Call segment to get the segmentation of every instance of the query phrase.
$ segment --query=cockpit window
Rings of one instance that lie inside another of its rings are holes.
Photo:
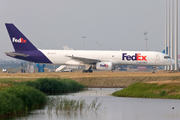
[[[164,56],[165,59],[171,59],[170,56]]]

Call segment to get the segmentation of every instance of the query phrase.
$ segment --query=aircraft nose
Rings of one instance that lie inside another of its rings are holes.
[[[175,64],[175,62],[172,58],[171,60],[171,63],[174,64]]]

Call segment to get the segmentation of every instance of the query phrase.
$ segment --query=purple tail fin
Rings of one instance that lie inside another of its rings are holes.
[[[38,50],[37,49],[23,34],[16,28],[16,26],[10,23],[7,23],[5,24],[10,37],[12,43],[15,50],[15,51],[19,52],[28,51]]]

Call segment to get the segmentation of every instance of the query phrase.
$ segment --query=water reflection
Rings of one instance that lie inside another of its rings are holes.
[[[99,101],[103,100],[102,106],[96,111],[94,110],[85,110],[81,112],[75,111],[77,112],[71,112],[59,111],[57,114],[56,110],[52,109],[52,111],[48,112],[47,106],[41,109],[32,111],[30,113],[27,117],[15,118],[15,120],[25,120],[23,119],[32,120],[57,120],[61,119],[66,120],[115,120],[173,120],[180,119],[180,101],[178,100],[162,99],[154,99],[132,98],[113,97],[110,94],[117,90],[121,90],[120,89],[112,88],[102,88],[102,90],[99,88],[92,88],[88,89],[88,90],[75,93],[69,93],[64,95],[60,95],[60,96],[70,98],[68,99],[73,99],[78,100],[82,97],[84,100],[85,98],[86,103],[89,104],[97,97]],[[48,97],[56,97],[52,95]]]

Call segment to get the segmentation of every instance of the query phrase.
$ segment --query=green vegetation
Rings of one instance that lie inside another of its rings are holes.
[[[42,78],[38,79],[34,81],[17,82],[13,83],[16,84],[20,85],[21,84],[29,86],[39,90],[42,92],[47,93],[62,93],[67,92],[80,90],[84,88],[84,85],[80,84],[77,82],[73,80],[69,79],[52,78],[51,78]]]
[[[34,88],[23,85],[20,85],[16,86],[9,88],[4,91],[8,91],[7,92],[14,95],[18,98],[20,98],[23,102],[23,106],[27,108],[32,108],[37,106],[43,103],[45,103],[46,99],[45,94],[36,89],[34,89]]]
[[[41,104],[45,103],[46,99],[45,94],[31,87],[19,85],[20,86],[16,86],[10,87],[6,89],[0,91],[0,117],[3,117],[9,115],[17,115],[21,112],[25,113],[28,109],[39,106]]]
[[[0,91],[0,117],[2,117],[6,115],[12,113],[10,114],[15,113],[18,111],[23,111],[21,110],[25,107],[23,107],[23,103],[22,100],[18,99],[15,95],[10,94],[6,91]]]
[[[84,88],[84,86],[83,85],[78,83],[75,81],[69,79],[65,79],[61,80],[62,79],[48,78],[42,78],[34,81],[30,81],[12,82],[14,81],[2,82],[0,84],[0,118],[8,116],[22,114],[22,113],[26,113],[29,109],[33,109],[38,107],[46,102],[47,98],[44,93],[60,93],[74,91],[80,90]]]
[[[172,84],[174,83],[169,84],[165,84],[149,83],[143,83],[139,82],[134,84],[133,84],[126,88],[122,90],[114,92],[112,95],[120,97],[133,97],[150,98],[158,98],[175,99],[180,99],[180,84]]]

